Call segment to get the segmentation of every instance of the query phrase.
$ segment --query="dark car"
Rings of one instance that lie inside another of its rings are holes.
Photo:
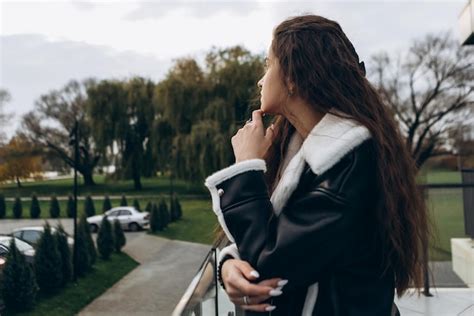
[[[17,248],[24,257],[25,257],[26,261],[32,264],[34,260],[35,251],[33,247],[27,243],[15,237],[15,243]],[[6,258],[10,250],[10,244],[13,237],[7,236],[0,236],[0,265],[2,269],[6,261]]]
[[[14,229],[11,235],[27,243],[36,248],[41,237],[44,231],[44,226],[32,226],[30,227],[26,227]],[[69,248],[72,249],[73,247],[74,241],[72,237],[70,237],[66,232]],[[51,227],[51,231],[53,234],[57,231],[55,227]]]

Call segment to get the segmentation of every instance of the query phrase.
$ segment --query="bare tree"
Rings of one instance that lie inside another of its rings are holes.
[[[472,124],[469,119],[473,112],[474,106],[474,52],[473,48],[462,47],[452,36],[450,32],[437,35],[428,35],[422,39],[415,40],[406,54],[399,54],[394,57],[386,53],[377,54],[372,57],[373,67],[370,74],[384,101],[392,110],[406,138],[406,143],[419,168],[431,157],[452,153],[448,140],[450,131],[462,125]]]
[[[93,172],[101,156],[98,152],[92,137],[92,133],[89,120],[86,114],[87,98],[86,91],[87,87],[94,84],[94,80],[90,79],[80,83],[74,80],[71,81],[58,91],[55,90],[41,96],[35,103],[35,109],[24,116],[23,121],[24,133],[30,139],[38,143],[61,159],[70,166],[74,167],[74,154],[70,145],[70,133],[73,129],[76,119],[78,120],[79,128],[79,152],[78,172],[82,174],[85,185],[94,185]]]

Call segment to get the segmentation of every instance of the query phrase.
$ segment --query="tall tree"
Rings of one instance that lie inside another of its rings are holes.
[[[235,46],[224,49],[214,49],[209,52],[206,57],[206,63],[208,74],[208,81],[212,88],[212,97],[224,99],[234,113],[231,114],[237,122],[245,121],[249,116],[252,108],[257,106],[258,96],[258,91],[257,83],[264,71],[264,59],[262,55],[255,55],[241,46]]]
[[[450,153],[451,149],[446,144],[450,130],[467,123],[466,119],[472,114],[474,103],[474,49],[461,46],[448,32],[440,35],[428,35],[421,39],[415,40],[406,54],[393,57],[385,53],[374,55],[372,60],[374,65],[372,73],[373,78],[386,104],[392,109],[396,119],[400,122],[401,129],[406,137],[406,144],[419,167],[429,158]]]
[[[203,109],[207,98],[207,86],[205,74],[201,68],[195,60],[191,58],[183,58],[177,60],[164,79],[156,86],[154,102],[158,113],[162,114],[164,119],[171,124],[172,129],[178,133],[185,134],[189,133],[194,122]]]
[[[90,102],[90,112],[95,135],[101,148],[109,148],[109,152],[113,152],[114,146],[119,148],[118,157],[120,161],[119,170],[123,177],[133,179],[135,189],[142,189],[141,176],[145,173],[150,174],[149,170],[144,170],[146,153],[150,151],[150,133],[155,115],[153,105],[154,83],[141,77],[134,77],[125,82],[111,81],[103,81],[89,90]]]
[[[79,153],[78,172],[84,177],[84,184],[89,186],[95,184],[93,177],[94,168],[97,166],[100,158],[100,153],[92,137],[92,132],[89,118],[86,111],[88,100],[87,89],[95,85],[94,79],[87,79],[81,82],[72,80],[59,90],[55,90],[43,95],[36,101],[34,110],[26,114],[23,118],[23,125],[28,137],[44,146],[45,150],[52,152],[70,166],[74,168],[74,152],[70,142],[70,134],[74,127],[75,121],[77,118],[79,127]]]

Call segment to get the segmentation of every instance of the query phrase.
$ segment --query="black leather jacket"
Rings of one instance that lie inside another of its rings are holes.
[[[279,216],[273,213],[264,178],[264,170],[248,170],[228,177],[214,187],[220,192],[221,223],[224,221],[238,248],[241,259],[246,261],[259,272],[261,280],[277,277],[290,280],[283,288],[283,294],[266,301],[277,307],[274,311],[265,313],[247,311],[245,315],[301,315],[307,298],[308,287],[318,283],[316,302],[308,315],[324,316],[339,315],[388,316],[392,314],[395,284],[393,270],[382,271],[382,251],[387,249],[381,246],[375,235],[376,224],[374,211],[377,192],[375,173],[375,157],[371,137],[353,149],[330,168],[321,174],[315,174],[306,162],[297,186]]]

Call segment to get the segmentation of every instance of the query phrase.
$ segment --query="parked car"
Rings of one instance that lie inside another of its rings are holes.
[[[39,241],[42,236],[44,232],[44,226],[32,226],[30,227],[26,227],[14,229],[12,233],[12,236],[17,238],[31,245],[36,249]],[[66,233],[69,247],[72,251],[73,248],[74,240],[70,235]],[[57,230],[55,227],[51,227],[51,233],[55,234]]]
[[[20,252],[25,258],[27,262],[33,264],[35,252],[35,250],[32,246],[25,242],[15,237],[15,243],[17,248]],[[6,261],[7,256],[10,251],[10,244],[13,237],[9,236],[0,236],[0,270],[3,270],[3,267]]]
[[[118,219],[121,225],[122,229],[127,230],[136,231],[148,228],[150,215],[148,212],[141,212],[133,207],[125,206],[121,206],[119,207],[115,207],[107,211],[102,215],[97,215],[86,218],[89,224],[92,232],[97,232],[100,226],[102,220],[105,215],[108,219],[112,224],[115,219]]]

